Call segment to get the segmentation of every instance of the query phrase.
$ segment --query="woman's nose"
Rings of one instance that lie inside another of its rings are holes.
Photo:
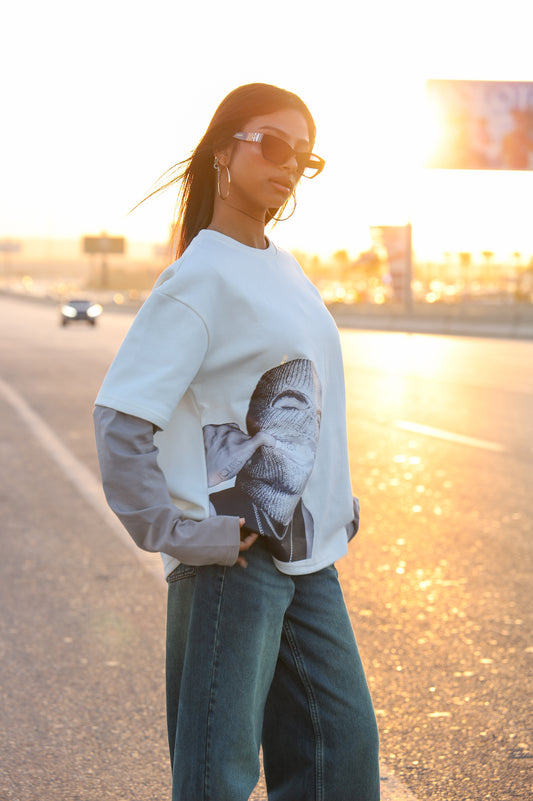
[[[296,174],[298,170],[298,164],[295,153],[291,153],[287,159],[281,166],[287,171]]]

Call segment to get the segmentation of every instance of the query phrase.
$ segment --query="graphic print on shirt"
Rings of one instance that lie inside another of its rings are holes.
[[[273,368],[262,375],[251,397],[246,418],[246,433],[237,424],[205,425],[203,429],[209,488],[235,477],[234,487],[210,494],[210,500],[217,514],[244,517],[248,527],[266,537],[272,554],[280,561],[289,562],[310,558],[313,544],[313,518],[302,501],[302,494],[309,479],[315,460],[321,416],[321,386],[314,366],[309,359],[295,359]]]

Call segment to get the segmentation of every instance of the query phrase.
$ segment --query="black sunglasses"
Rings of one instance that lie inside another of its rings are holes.
[[[233,135],[233,138],[245,142],[255,142],[260,143],[263,157],[267,160],[278,165],[286,163],[291,157],[295,157],[298,165],[298,170],[304,177],[311,178],[316,176],[321,172],[325,165],[325,160],[316,155],[308,152],[297,152],[286,142],[282,139],[274,135],[258,132],[238,132]]]

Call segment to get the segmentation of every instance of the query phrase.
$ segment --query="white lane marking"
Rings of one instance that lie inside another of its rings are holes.
[[[505,447],[501,444],[481,439],[474,438],[439,429],[407,421],[395,421],[395,427],[408,431],[469,446],[496,452],[505,452]]]
[[[100,483],[94,477],[91,471],[81,463],[61,441],[47,424],[29,405],[20,394],[0,378],[0,390],[6,400],[26,424],[51,458],[56,462],[67,478],[96,511],[102,519],[148,572],[152,573],[162,585],[166,585],[159,554],[151,554],[143,551],[137,547],[120,522],[108,506]],[[381,765],[381,801],[417,801],[416,797],[383,765]]]
[[[404,784],[391,772],[382,765],[380,772],[381,776],[380,789],[380,793],[381,801],[419,801]]]
[[[61,441],[41,417],[32,409],[21,395],[0,378],[0,390],[6,400],[26,424],[51,458],[56,462],[67,478],[121,541],[140,562],[144,568],[165,585],[161,555],[146,552],[137,547],[118,519],[107,504],[101,484],[87,467],[81,463]]]

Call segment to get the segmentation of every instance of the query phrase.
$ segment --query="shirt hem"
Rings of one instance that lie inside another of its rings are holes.
[[[303,560],[300,562],[293,562],[291,563],[279,561],[273,557],[273,561],[277,569],[281,572],[287,575],[303,575],[315,573],[333,564],[348,553],[348,543],[344,547],[334,552],[330,552],[316,562],[312,560]]]
[[[168,424],[169,418],[160,415],[147,408],[131,403],[125,402],[124,400],[103,395],[99,395],[95,401],[95,405],[110,408],[116,411],[146,420],[163,430]]]

